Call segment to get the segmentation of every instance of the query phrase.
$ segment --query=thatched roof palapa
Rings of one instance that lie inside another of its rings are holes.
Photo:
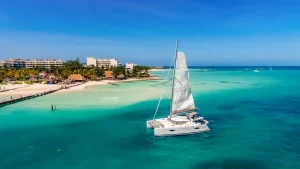
[[[113,72],[111,71],[105,71],[104,74],[105,77],[108,78],[112,78],[113,76]]]
[[[68,80],[75,81],[83,81],[86,79],[84,77],[79,74],[72,74],[68,76]]]

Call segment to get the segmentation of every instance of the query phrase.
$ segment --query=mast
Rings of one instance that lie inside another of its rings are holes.
[[[169,81],[170,73],[173,62],[176,62],[176,60],[175,60],[177,56],[178,39],[178,38],[177,36],[176,47],[176,53],[173,58],[170,64],[169,70],[167,75],[165,79],[165,82],[161,91],[160,98],[157,105],[156,110],[154,114],[153,120],[155,120],[156,115],[158,111],[163,94],[164,90],[164,89],[168,81]],[[169,112],[172,112],[172,101],[171,104],[171,111]],[[172,94],[173,96],[173,91]],[[174,84],[173,85],[174,87]]]
[[[174,68],[173,76],[172,91],[171,101],[170,106],[170,117],[172,114],[172,106],[173,102],[174,90],[174,85],[175,77],[176,63],[177,57],[178,47],[178,43],[179,41],[177,37],[176,44],[175,55],[174,64],[173,70]]]

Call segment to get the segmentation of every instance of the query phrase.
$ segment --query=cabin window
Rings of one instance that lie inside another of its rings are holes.
[[[172,132],[176,130],[168,130]]]
[[[194,128],[197,129],[199,129],[199,127]]]

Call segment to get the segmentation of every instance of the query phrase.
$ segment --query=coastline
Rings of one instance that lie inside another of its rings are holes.
[[[90,87],[97,85],[105,85],[119,83],[127,82],[142,81],[154,80],[158,80],[161,78],[155,77],[153,78],[142,78],[140,79],[134,78],[123,80],[110,80],[94,81],[89,81],[81,85],[80,85],[73,87],[67,89],[61,90],[55,93],[69,92],[74,91],[79,91],[87,89]]]
[[[154,72],[161,71],[165,71],[169,69],[151,69],[147,71],[150,72]]]
[[[34,84],[32,85],[27,85],[16,89],[3,92],[1,92],[0,99],[0,101],[8,98],[9,97],[20,97],[20,95],[24,96],[38,93],[43,92],[49,90],[55,90],[61,87],[61,85],[45,84]],[[70,86],[66,89],[62,89],[52,94],[59,93],[68,92],[85,90],[86,89],[93,86],[98,85],[103,85],[119,83],[128,82],[140,81],[155,80],[159,80],[159,78],[157,77],[153,77],[149,78],[143,78],[137,79],[139,78],[134,78],[123,80],[111,80],[93,81],[89,81],[80,85],[74,86]],[[15,85],[6,85],[6,88],[12,88],[10,87]]]

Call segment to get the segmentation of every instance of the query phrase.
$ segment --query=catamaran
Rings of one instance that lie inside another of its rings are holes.
[[[191,86],[189,82],[189,72],[187,67],[185,54],[182,52],[178,52],[178,41],[177,39],[176,44],[175,56],[172,62],[174,61],[174,74],[172,88],[172,94],[170,106],[170,115],[166,118],[155,119],[156,113],[157,113],[162,96],[163,91],[167,82],[167,79],[169,79],[169,73],[164,84],[161,95],[153,120],[148,120],[146,123],[148,128],[154,129],[154,136],[168,136],[185,135],[203,132],[210,130],[208,126],[208,121],[198,115],[197,110],[199,109],[195,107],[194,100],[191,91]],[[169,71],[170,73],[171,65]]]

